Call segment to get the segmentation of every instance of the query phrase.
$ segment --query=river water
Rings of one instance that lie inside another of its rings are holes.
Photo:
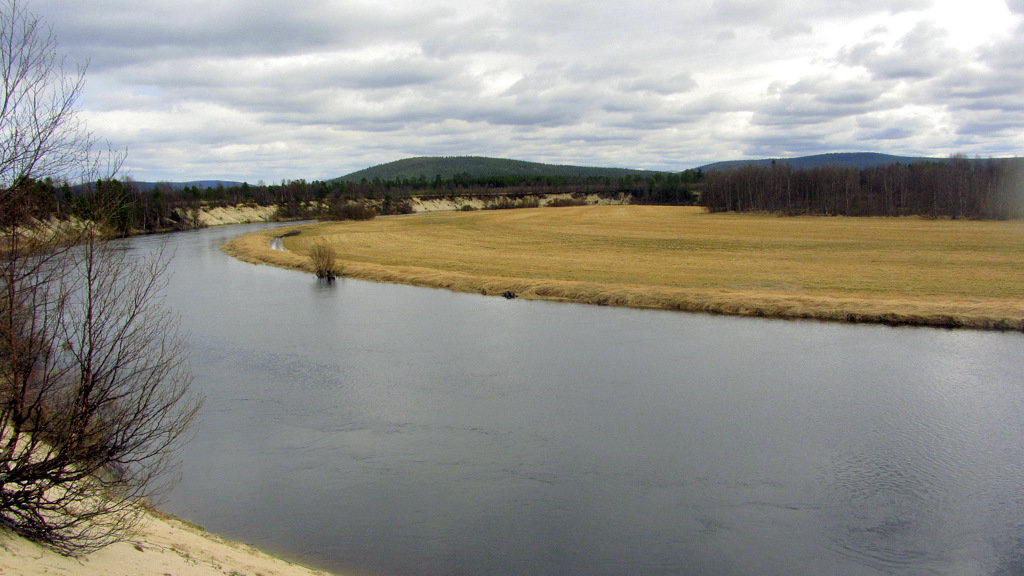
[[[164,507],[217,533],[338,573],[395,576],[562,574],[615,575],[1023,574],[1024,563],[1024,334],[762,320],[516,300],[348,280],[322,285],[311,275],[242,263],[219,252],[221,242],[259,226],[212,228],[168,237],[175,252],[168,298],[188,333],[195,386],[207,396],[195,437],[183,452],[183,479]],[[134,238],[138,250],[150,249],[160,237]]]

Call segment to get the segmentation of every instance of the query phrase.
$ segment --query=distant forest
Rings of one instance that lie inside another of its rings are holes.
[[[633,202],[652,204],[691,204],[695,202],[703,173],[698,170],[679,173],[649,173],[616,177],[580,176],[506,176],[472,177],[464,173],[448,179],[419,177],[386,180],[378,178],[353,182],[339,179],[327,181],[289,180],[280,184],[203,187],[196,185],[178,186],[168,183],[137,185],[132,181],[108,180],[77,186],[46,181],[27,181],[19,184],[28,190],[27,197],[31,199],[26,215],[34,218],[89,219],[100,213],[108,215],[110,227],[119,234],[128,234],[198,228],[198,209],[207,207],[246,205],[279,207],[278,219],[367,219],[379,214],[411,213],[410,198],[505,198],[520,199],[555,194],[569,194],[581,198],[589,193],[610,197],[629,197]],[[531,203],[498,203],[494,206],[527,206]]]
[[[197,228],[199,208],[243,205],[279,207],[278,219],[365,219],[380,214],[411,213],[410,198],[505,198],[493,207],[529,206],[538,204],[521,200],[556,194],[569,195],[580,201],[587,195],[622,198],[638,204],[682,205],[699,204],[714,212],[766,212],[790,215],[917,216],[980,219],[1024,218],[1024,159],[970,160],[956,157],[946,160],[858,168],[834,166],[798,169],[787,164],[753,165],[706,172],[699,168],[678,173],[636,172],[618,176],[518,175],[473,176],[464,172],[448,178],[428,176],[318,181],[294,180],[271,185],[183,186],[166,183],[138,185],[130,180],[110,180],[79,186],[42,181],[21,182],[31,200],[22,215],[37,218],[90,218],[100,213],[111,215],[109,223],[116,233],[127,234]]]
[[[781,164],[766,166],[745,166],[726,171],[709,172],[704,180],[700,203],[712,212],[767,212],[791,215],[799,214],[865,216],[916,216],[982,219],[1007,219],[1024,217],[1024,159],[969,160],[963,157],[954,157],[940,162],[900,163],[861,169],[838,167],[824,167],[800,170]]]

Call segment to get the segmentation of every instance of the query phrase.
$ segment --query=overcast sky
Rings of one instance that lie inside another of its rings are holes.
[[[650,0],[587,2],[580,0],[295,0],[25,0],[30,9],[53,26],[62,52],[89,65],[81,113],[96,136],[128,150],[127,173],[139,180],[231,179],[249,182],[333,178],[368,166],[412,156],[483,155],[551,163],[679,170],[714,161],[848,151],[874,151],[905,155],[1015,156],[1024,154],[1024,0]]]

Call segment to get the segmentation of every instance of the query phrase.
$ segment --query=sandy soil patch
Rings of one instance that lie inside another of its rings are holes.
[[[411,204],[415,213],[450,211],[460,211],[467,207],[477,210],[483,209],[489,201],[497,201],[499,196],[488,198],[468,197],[446,198],[411,198]],[[596,194],[590,194],[585,197],[586,204],[593,205],[618,205],[628,203],[628,198],[603,197]],[[565,200],[572,199],[574,195],[568,194],[549,194],[540,196],[540,206],[546,206],[557,200]]]
[[[204,226],[261,222],[273,220],[278,210],[278,206],[253,206],[237,205],[239,206],[205,208],[201,209],[199,215],[199,222]]]
[[[622,196],[614,197],[601,196],[596,194],[589,194],[584,197],[586,205],[618,205],[629,204],[631,198]],[[541,201],[541,206],[549,206],[553,201],[560,200],[570,200],[575,198],[572,194],[550,194],[544,196]]]
[[[175,519],[150,514],[145,517],[134,539],[112,545],[90,555],[80,558],[63,557],[45,548],[6,531],[0,532],[0,576],[221,576],[244,575],[279,576],[327,576],[324,572],[314,571],[269,555],[244,544],[228,541]]]
[[[484,205],[484,201],[477,198],[434,198],[430,199],[414,198],[411,201],[414,213],[424,212],[454,211],[463,209],[466,205],[476,209],[481,209]]]

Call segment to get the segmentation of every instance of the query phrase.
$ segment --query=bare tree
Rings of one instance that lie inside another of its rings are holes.
[[[85,65],[72,66],[59,54],[54,36],[40,19],[28,11],[19,0],[3,0],[0,4],[0,124],[0,185],[9,188],[23,179],[43,175],[58,179],[90,168],[94,141],[78,117],[76,107],[84,85]]]
[[[48,544],[63,554],[87,553],[121,538],[137,517],[139,499],[162,493],[175,478],[176,454],[201,401],[189,392],[190,374],[183,360],[183,341],[162,299],[167,259],[162,251],[142,257],[106,237],[103,219],[71,226],[50,225],[34,217],[31,197],[26,191],[31,181],[42,177],[87,179],[96,174],[105,157],[93,152],[93,140],[78,120],[75,107],[82,86],[83,68],[68,73],[50,32],[16,0],[0,1],[0,234],[0,521],[22,534]],[[115,173],[120,157],[107,164],[108,175]]]

